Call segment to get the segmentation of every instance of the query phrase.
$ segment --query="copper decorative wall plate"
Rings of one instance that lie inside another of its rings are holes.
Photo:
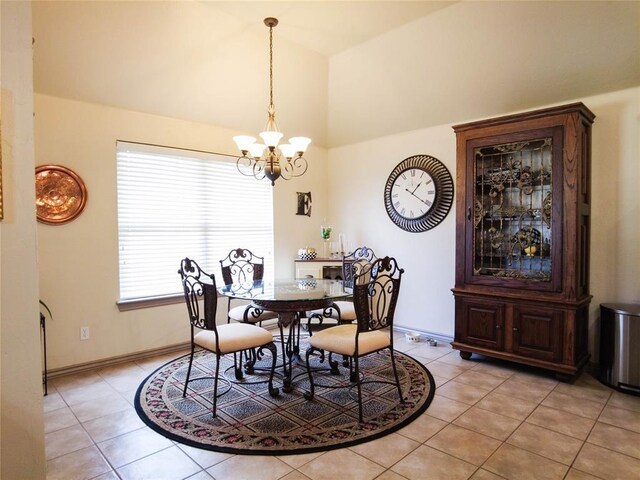
[[[36,210],[37,220],[42,223],[55,225],[69,222],[77,217],[84,209],[87,199],[87,191],[83,180],[71,169],[57,165],[43,165],[37,167],[35,172],[36,188]]]

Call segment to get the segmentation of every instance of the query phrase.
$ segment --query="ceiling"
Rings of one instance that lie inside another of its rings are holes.
[[[263,29],[263,20],[267,17],[275,17],[279,19],[276,34],[328,57],[366,41],[421,17],[453,4],[453,1],[376,1],[353,0],[349,1],[318,1],[276,2],[272,1],[250,2],[241,1],[219,2],[202,2],[205,6],[230,16],[249,26],[257,25]]]
[[[214,124],[235,131],[258,132],[265,123],[268,98],[268,31],[262,19],[273,15],[281,21],[274,31],[274,101],[281,130],[288,134],[310,136],[318,146],[333,147],[414,129],[493,114],[492,109],[507,111],[537,106],[640,84],[640,2],[452,2],[430,1],[226,1],[51,1],[33,1],[34,59],[34,90],[39,93],[194,121]],[[505,69],[505,60],[528,56],[517,76]],[[493,71],[510,82],[487,80]]]

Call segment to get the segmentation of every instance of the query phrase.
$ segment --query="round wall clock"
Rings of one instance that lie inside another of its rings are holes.
[[[386,210],[391,220],[398,226],[404,230],[416,233],[427,231],[442,222],[447,215],[452,205],[453,199],[453,180],[447,168],[437,159],[428,155],[416,155],[408,158],[399,163],[392,171],[387,180],[384,192],[384,201]]]
[[[75,172],[68,168],[57,165],[43,165],[36,168],[36,214],[38,222],[54,225],[67,223],[77,217],[84,209],[87,199],[87,192],[84,182]]]

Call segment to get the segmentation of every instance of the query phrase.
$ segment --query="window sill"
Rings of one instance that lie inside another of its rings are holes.
[[[175,294],[163,296],[139,298],[135,299],[120,300],[116,302],[119,311],[125,311],[169,305],[176,304],[184,302],[184,294],[180,293],[179,294]]]

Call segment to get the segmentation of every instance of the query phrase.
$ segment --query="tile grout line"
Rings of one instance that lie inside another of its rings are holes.
[[[599,420],[608,405],[612,397],[613,399],[613,391],[607,400],[589,432],[589,433],[585,439],[583,446],[588,443],[591,445],[622,455],[635,460],[640,460],[640,458],[638,458],[608,447],[588,442],[588,440],[596,426],[599,422],[605,425],[607,425],[627,431],[633,433],[640,434],[640,433],[632,430],[629,430],[623,427],[605,422]],[[621,409],[628,411],[634,411],[622,408]],[[615,406],[610,406],[613,408],[620,408]]]
[[[518,425],[505,440],[500,440],[501,442],[500,446],[485,460],[479,468],[483,468],[489,460],[502,446],[506,445],[510,445],[516,448],[523,448],[521,449],[530,453],[554,462],[560,465],[567,466],[567,475],[571,467],[556,460],[548,457],[538,452],[535,452],[526,448],[514,445],[508,443],[508,441],[514,434],[523,424],[527,423],[526,421],[535,411],[555,390],[559,384],[558,382],[545,396],[545,397],[538,401],[536,406],[527,416],[522,419],[517,419],[503,415],[501,416],[508,418],[521,422]],[[495,391],[499,386],[504,384],[508,380],[513,378],[515,374],[507,378],[502,382],[489,392],[482,398],[484,398]],[[494,413],[489,410],[484,409],[479,406],[476,408]],[[556,433],[560,433],[549,429],[544,429]],[[481,399],[472,406],[476,406],[482,399]],[[577,458],[578,452],[571,463]],[[584,444],[586,440],[582,442],[581,449]],[[528,401],[524,399],[520,399],[520,400]],[[545,428],[541,427],[539,428]]]
[[[463,461],[472,465],[476,468],[469,478],[476,474],[479,470],[483,469],[483,467],[486,463],[505,442],[485,434],[471,430],[462,426],[456,425],[453,422],[458,418],[465,414],[468,410],[476,406],[481,400],[485,398],[492,393],[501,385],[514,375],[504,378],[494,376],[495,378],[499,378],[503,381],[493,387],[484,394],[481,398],[477,400],[474,404],[470,405],[468,409],[461,413],[450,421],[447,426],[437,432],[424,442],[423,441],[423,445],[441,452],[454,458]],[[487,458],[482,464],[478,466],[471,463],[463,459],[442,450],[436,447],[432,447],[425,444],[430,440],[435,437],[439,433],[451,425],[455,425],[456,427],[461,428],[480,435],[484,435],[488,437],[488,438],[492,438],[500,442],[500,444]],[[460,376],[476,368],[480,364],[476,364],[463,372],[455,376],[447,381],[446,383],[453,381]],[[482,410],[489,411],[480,407],[476,407]],[[458,382],[464,385],[467,385],[462,382]],[[489,373],[486,373],[485,374],[493,376]],[[485,372],[474,372],[477,373],[483,373]]]
[[[544,398],[539,401],[537,405],[521,422],[521,423],[504,442],[505,444],[522,425],[526,423],[546,430],[555,433],[562,435],[565,435],[571,438],[576,438],[559,432],[558,432],[536,424],[527,422],[527,419],[536,411],[538,407],[543,406],[543,402],[552,394],[560,383],[557,383],[547,394]],[[586,442],[587,435],[584,440],[580,440],[582,443],[570,465],[563,464],[563,463],[551,458],[523,447],[510,444],[508,444],[533,454],[567,467],[567,472],[563,478],[568,475],[572,467],[572,466]],[[563,412],[562,410],[546,406],[544,407]]]
[[[62,394],[56,390],[56,391],[60,396],[65,405],[72,414],[82,429],[91,441],[91,445],[69,452],[54,458],[60,458],[66,455],[77,452],[84,449],[94,447],[100,456],[110,468],[110,471],[102,473],[93,478],[98,477],[107,473],[112,472],[119,478],[122,478],[118,473],[116,468],[106,456],[98,444],[86,428],[83,421],[81,421],[68,403],[63,394]],[[108,385],[132,408],[135,408],[129,404],[129,403],[122,393],[114,388],[99,372],[95,371],[96,374]],[[112,440],[132,432],[126,432],[104,440],[105,441]],[[108,416],[110,413],[102,416],[86,420],[87,422]],[[139,460],[150,455],[147,455],[126,464],[127,465]],[[166,448],[158,451],[158,452],[166,449]],[[193,462],[198,466],[197,462]],[[77,388],[83,388],[82,386]],[[122,465],[120,468],[126,465]],[[63,429],[59,429],[58,431]],[[172,446],[174,446],[172,442]]]
[[[495,392],[499,387],[509,380],[514,378],[518,372],[514,372],[508,377],[494,375],[490,372],[486,372],[478,369],[478,368],[490,364],[477,363],[469,368],[462,369],[465,371],[457,373],[451,379],[446,379],[442,385],[437,385],[437,387],[442,386],[458,378],[468,372],[475,371],[475,373],[479,373],[492,376],[493,377],[501,380],[501,382],[492,387],[474,403],[470,405],[466,404],[468,408],[451,420],[444,420],[437,417],[432,417],[447,424],[441,429],[440,429],[428,438],[422,442],[420,442],[420,446],[425,446],[429,448],[433,448],[455,459],[470,463],[463,459],[434,447],[425,444],[429,441],[445,428],[453,424],[456,419],[465,414],[470,408],[476,407],[481,410],[490,412],[492,412],[477,405],[488,396]],[[613,394],[609,393],[606,401],[601,406],[598,416],[589,430],[585,440],[577,439],[581,441],[580,448],[574,458],[569,468],[565,477],[569,474],[576,460],[582,451],[586,443],[603,448],[612,452],[621,454],[632,459],[636,458],[632,456],[606,447],[601,447],[599,445],[593,444],[587,441],[594,430],[598,422],[612,427],[617,428],[634,433],[639,433],[613,424],[610,424],[600,420],[604,412],[607,407],[618,408],[627,411],[635,412],[636,411],[625,406],[610,405],[610,402],[613,398]],[[512,420],[517,420],[519,423],[512,433],[508,436],[506,440],[499,440],[500,444],[489,457],[489,458],[501,447],[507,443],[507,442],[520,427],[525,423],[529,424],[527,421],[531,416],[542,404],[549,396],[555,392],[564,394],[576,399],[585,400],[596,403],[601,403],[588,397],[582,397],[574,393],[570,393],[557,391],[558,386],[563,385],[562,383],[556,383],[556,385],[538,402],[533,410],[522,419],[518,419],[504,415],[501,415]],[[70,407],[62,394],[54,387],[54,391],[60,396],[65,406],[69,409],[76,420],[90,439],[93,446],[95,446],[102,457],[112,470],[111,470],[115,476],[120,477],[118,473],[111,463],[104,456],[104,455],[93,438],[86,429],[84,423],[80,422],[75,412]],[[351,450],[354,453],[378,465],[385,469],[379,476],[389,471],[394,472],[390,469],[399,462],[416,450],[413,449],[402,457],[402,458],[396,461],[392,466],[388,467],[381,465],[375,461]],[[449,366],[463,368],[455,364],[442,361],[443,357],[453,354],[450,352],[442,355],[436,358],[430,359],[422,357],[424,360],[428,360],[428,363],[421,362],[428,369],[428,364],[438,361]],[[112,388],[116,391],[120,397],[124,399],[131,408],[133,408],[125,396],[124,392],[119,391],[100,374],[96,372],[99,377]],[[140,458],[128,463],[127,465],[143,459],[162,451],[166,450],[172,446],[178,446],[176,442],[172,442],[172,445],[163,449]],[[193,475],[199,474],[200,472],[204,472],[208,474],[207,470],[199,464],[185,452],[180,449],[184,454],[201,469]],[[558,460],[551,459],[539,453],[528,450],[525,448],[522,449],[531,453],[566,466],[567,465],[557,461]],[[470,475],[474,475],[483,468],[488,458],[482,465],[478,466],[472,464],[475,468],[474,472]],[[540,425],[531,424],[549,431],[563,435],[567,435]],[[292,468],[292,472],[296,471],[303,475],[305,475],[297,468],[290,465],[288,466]],[[566,412],[579,417],[594,420],[590,418],[570,412]],[[557,408],[544,406],[547,408],[562,412],[566,411]],[[472,386],[474,385],[468,383],[457,381],[457,383],[464,385]],[[405,438],[415,441],[411,438],[396,431]],[[111,438],[113,439],[131,432],[127,432]],[[588,386],[584,386],[579,385],[578,387],[587,389],[591,388]],[[407,351],[398,350],[401,352],[411,356]],[[430,416],[427,409],[423,414],[424,415]],[[137,367],[144,370],[141,366],[136,364]],[[63,429],[59,429],[48,433],[52,433]],[[448,397],[442,395],[443,398],[448,399]],[[315,458],[323,457],[321,455]],[[458,426],[459,428],[468,429]],[[569,437],[574,438],[570,434]],[[575,469],[582,472],[578,468]],[[290,471],[285,477],[291,473]],[[124,465],[119,468],[125,467]],[[464,404],[466,402],[460,402]],[[479,434],[479,432],[473,432]],[[89,448],[88,446],[83,448]],[[327,452],[323,452],[324,455]],[[58,456],[53,458],[59,458]],[[306,462],[304,465],[310,462]],[[309,461],[316,460],[314,459]],[[91,419],[90,421],[95,419]]]
[[[514,377],[515,373],[513,373],[508,377],[499,377],[488,372],[479,371],[474,373],[479,373],[492,376],[502,380],[499,384],[495,385],[491,390],[473,405],[469,408],[475,407],[479,409],[511,419],[516,420],[520,422],[514,430],[514,433],[524,422],[524,420],[516,419],[485,409],[477,405],[482,400],[492,393],[500,393],[495,391],[502,385]],[[506,440],[496,439],[501,442],[498,446],[482,463],[474,472],[472,476],[481,470],[487,471],[501,478],[506,478],[501,475],[499,475],[488,469],[484,468],[486,464],[500,448],[506,444]],[[474,370],[483,365],[482,363],[478,363],[466,371]],[[466,411],[459,415],[456,419],[463,415]],[[484,434],[470,430],[483,436]],[[490,438],[494,438],[489,435],[485,435]],[[466,428],[458,425],[459,428]],[[450,424],[454,426],[453,421]]]

